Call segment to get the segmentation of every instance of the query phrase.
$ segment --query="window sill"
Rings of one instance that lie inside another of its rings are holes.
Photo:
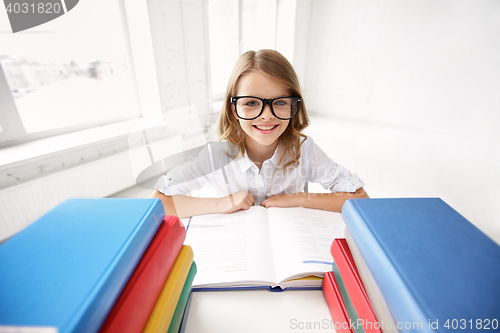
[[[108,140],[125,135],[138,128],[144,122],[143,118],[139,118],[122,122],[69,133],[24,143],[17,145],[0,149],[0,168],[3,168],[20,164],[32,160],[62,153],[76,148],[85,146]]]
[[[3,189],[74,167],[126,151],[130,148],[130,134],[148,128],[148,138],[150,129],[154,132],[157,126],[161,133],[154,133],[154,140],[167,137],[176,134],[164,129],[165,125],[158,122],[153,126],[147,124],[151,123],[144,118],[135,119],[75,132],[25,143],[15,146],[0,149],[0,189]]]

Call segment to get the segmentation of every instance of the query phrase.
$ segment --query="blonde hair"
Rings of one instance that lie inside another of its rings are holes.
[[[218,121],[218,133],[220,136],[220,140],[226,140],[231,143],[238,145],[241,151],[245,152],[245,135],[241,127],[237,118],[233,115],[230,98],[236,96],[239,80],[243,75],[252,71],[259,71],[284,85],[288,89],[291,96],[300,97],[302,101],[299,105],[297,115],[291,119],[288,126],[279,139],[279,144],[281,149],[278,161],[278,166],[287,160],[283,167],[283,173],[289,168],[298,166],[301,153],[301,137],[306,138],[308,137],[300,132],[309,125],[309,120],[300,90],[298,78],[292,66],[285,57],[278,52],[273,50],[264,49],[257,51],[248,51],[241,55],[236,64],[230,76],[224,98],[223,105]]]

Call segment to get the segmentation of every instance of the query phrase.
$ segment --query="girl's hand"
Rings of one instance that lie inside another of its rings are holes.
[[[353,192],[317,193],[303,193],[305,192],[291,194],[277,195],[270,197],[262,202],[261,205],[267,208],[272,207],[296,207],[301,206],[307,208],[327,210],[340,213],[343,205],[346,200],[350,199],[369,198],[368,194],[364,190],[362,187]]]
[[[250,193],[244,190],[239,191],[226,197],[222,198],[226,207],[231,207],[224,211],[222,211],[226,214],[232,213],[241,210],[247,210],[255,204],[255,197]]]
[[[296,200],[297,198],[300,194],[298,193],[294,193],[296,194],[289,194],[275,195],[270,197],[266,199],[261,202],[261,206],[266,207],[264,208],[277,207],[296,207],[300,206],[300,203]]]

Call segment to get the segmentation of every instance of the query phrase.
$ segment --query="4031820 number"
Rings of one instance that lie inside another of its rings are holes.
[[[32,4],[26,3],[9,3],[6,8],[6,10],[9,14],[12,13],[18,14],[22,13],[25,14],[29,13],[36,14],[36,13],[41,14],[57,14],[63,11],[61,4],[57,3],[37,3],[39,4],[31,3]]]
[[[453,330],[462,329],[475,329],[479,330],[483,329],[487,330],[491,329],[496,330],[499,326],[497,319],[478,319],[474,320],[472,319],[468,320],[464,319],[451,319],[453,320],[448,319],[443,326],[448,329],[455,329]]]

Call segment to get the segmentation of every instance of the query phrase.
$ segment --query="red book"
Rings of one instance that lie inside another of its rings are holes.
[[[120,332],[121,333],[129,332],[133,333],[142,332],[149,318],[172,267],[179,253],[185,239],[186,233],[184,227],[177,217],[173,216],[165,216],[164,220],[151,242],[115,304],[109,314],[100,331],[102,333]]]
[[[358,316],[363,322],[363,328],[366,333],[381,333],[380,324],[377,320],[364,286],[347,243],[345,239],[335,239],[331,247],[331,253],[338,268],[343,281]]]
[[[334,322],[336,332],[343,333],[355,333],[351,327],[349,316],[345,307],[344,302],[337,283],[333,272],[327,272],[324,276],[322,284],[322,290],[326,301],[330,311],[331,316]]]

